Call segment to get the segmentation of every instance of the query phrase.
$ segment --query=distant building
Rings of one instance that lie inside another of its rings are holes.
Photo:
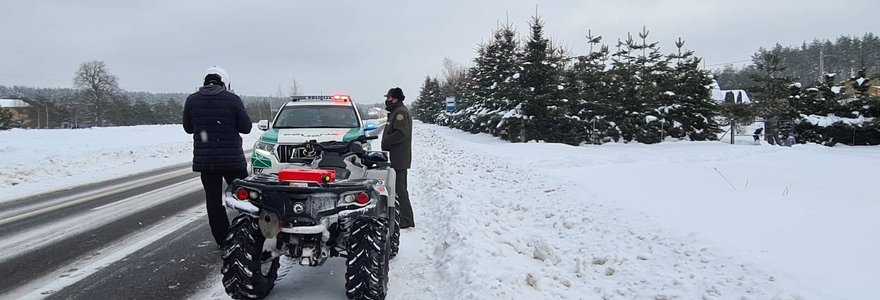
[[[30,105],[22,100],[16,99],[0,99],[0,109],[6,110],[11,112],[12,116],[12,124],[3,124],[4,126],[9,127],[24,127],[29,125],[30,121],[28,111],[30,109]]]
[[[751,98],[745,90],[738,89],[728,90],[721,89],[717,82],[713,80],[713,82],[710,87],[711,87],[711,93],[712,99],[717,101],[721,103],[752,103]]]

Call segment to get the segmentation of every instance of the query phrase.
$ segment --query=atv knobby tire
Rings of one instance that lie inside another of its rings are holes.
[[[346,286],[347,295],[349,299],[367,299],[372,300],[385,299],[388,279],[388,264],[390,243],[387,239],[388,234],[387,221],[382,218],[367,216],[360,216],[353,220],[350,230],[347,255]]]
[[[229,233],[224,243],[223,263],[221,271],[223,275],[222,281],[228,295],[235,299],[261,299],[266,297],[273,288],[277,277],[277,271],[279,267],[279,257],[267,261],[268,252],[264,256],[263,249],[264,237],[259,229],[257,221],[249,216],[243,214],[234,219],[229,229]]]
[[[400,206],[399,199],[395,197],[394,218],[394,222],[392,230],[391,241],[390,258],[395,258],[399,251],[400,239]]]

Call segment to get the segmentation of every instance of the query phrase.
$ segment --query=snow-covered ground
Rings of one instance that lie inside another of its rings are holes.
[[[879,199],[873,190],[880,147],[826,147],[808,144],[791,147],[732,145],[719,142],[672,142],[655,145],[621,144],[577,147],[545,143],[511,144],[486,135],[474,135],[434,125],[416,124],[414,130],[414,160],[409,179],[417,227],[403,231],[401,254],[392,261],[389,299],[879,299],[876,270],[880,269]],[[106,177],[189,161],[189,137],[177,126],[144,126],[83,131],[0,131],[0,163],[3,180],[18,174],[38,174],[14,186],[1,180],[0,191],[4,196],[35,184],[77,183],[81,174],[102,172]],[[286,262],[271,299],[302,298],[336,299],[344,297],[344,261],[335,258],[322,268],[298,267]],[[50,169],[24,164],[28,155],[69,162]],[[195,298],[226,298],[219,278]],[[92,167],[92,152],[112,157],[118,163]],[[103,130],[119,132],[99,136]],[[17,173],[4,170],[17,167]]]
[[[40,129],[32,130],[14,129],[0,132],[0,192],[0,201],[53,190],[69,186],[112,178],[191,161],[192,157],[192,135],[186,134],[180,125],[153,125],[149,126],[111,127],[70,130],[72,129]],[[254,126],[251,134],[244,135],[243,147],[250,150],[261,132]]]

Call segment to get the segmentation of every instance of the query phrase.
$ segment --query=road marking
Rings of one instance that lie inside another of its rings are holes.
[[[24,219],[32,217],[75,205],[95,200],[113,193],[120,193],[151,185],[168,179],[192,173],[193,172],[188,168],[167,173],[156,175],[133,182],[128,182],[122,183],[92,191],[75,195],[67,196],[53,200],[49,205],[37,209],[22,213],[16,211],[26,210],[28,208],[20,209],[15,209],[10,212],[6,213],[6,215],[14,214],[0,220],[0,226],[8,224]]]
[[[136,196],[118,200],[98,207],[92,208],[91,211],[95,211],[115,206],[120,204],[125,203],[131,202],[145,195],[158,195],[167,191],[175,189],[179,187],[193,183],[199,180],[199,178],[194,178],[180,182],[154,190]]]
[[[100,258],[94,260],[88,259],[80,260],[58,268],[53,272],[46,275],[3,296],[12,299],[39,299],[44,298],[64,288],[74,284],[117,261],[121,260],[137,251],[146,247],[162,238],[203,218],[206,214],[204,208],[200,205],[177,214],[179,218],[170,218],[124,239],[100,250],[95,253],[101,253]],[[191,230],[195,230],[196,226],[192,226]]]

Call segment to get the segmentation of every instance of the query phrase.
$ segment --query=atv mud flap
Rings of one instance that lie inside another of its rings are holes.
[[[279,219],[276,214],[268,211],[262,211],[260,215],[258,224],[262,234],[265,238],[270,239],[275,238],[282,230]]]

